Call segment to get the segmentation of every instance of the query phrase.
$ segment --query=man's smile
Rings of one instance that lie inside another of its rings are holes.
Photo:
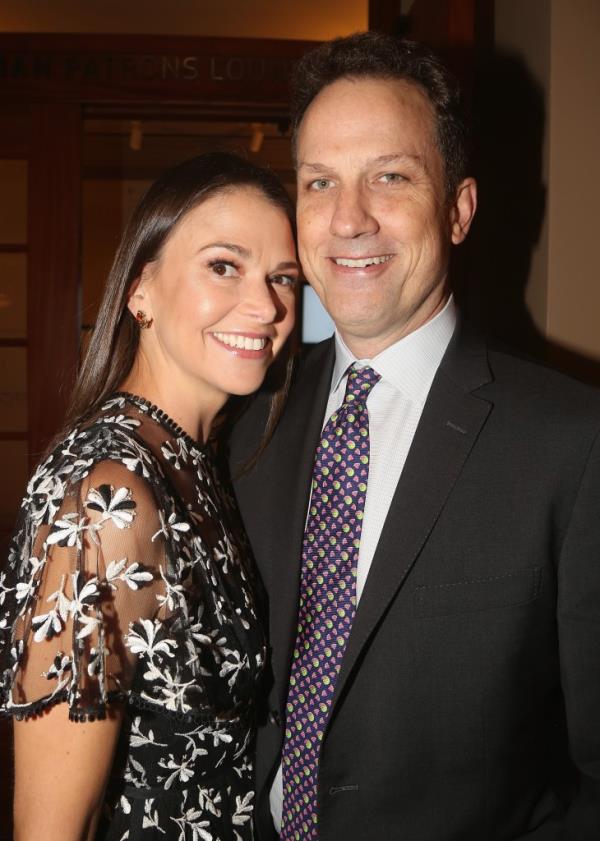
[[[388,254],[386,255],[381,255],[367,256],[358,258],[340,257],[331,257],[330,259],[337,265],[352,268],[366,268],[373,265],[379,265],[387,262],[393,258],[394,254]]]

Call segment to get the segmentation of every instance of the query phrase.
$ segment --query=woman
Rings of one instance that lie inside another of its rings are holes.
[[[209,440],[212,424],[230,396],[255,392],[292,330],[297,276],[290,201],[274,175],[234,156],[217,153],[196,158],[166,173],[149,190],[128,225],[110,275],[94,335],[76,387],[65,433],[30,481],[5,572],[0,579],[0,625],[3,635],[2,710],[15,716],[15,839],[188,839],[245,841],[252,837],[252,768],[253,702],[265,657],[264,635],[257,618],[255,580],[231,502],[216,470]]]

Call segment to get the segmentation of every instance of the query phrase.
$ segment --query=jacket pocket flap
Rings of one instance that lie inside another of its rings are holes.
[[[478,611],[517,605],[529,602],[538,596],[541,584],[541,567],[519,570],[485,579],[477,579],[447,584],[420,586],[415,589],[415,603],[418,615],[425,617],[431,617]]]

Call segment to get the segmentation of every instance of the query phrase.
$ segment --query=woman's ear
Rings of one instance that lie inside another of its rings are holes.
[[[151,268],[151,264],[147,263],[143,268],[141,274],[133,281],[128,296],[127,307],[135,318],[138,311],[142,311],[147,319],[153,319],[152,312],[151,297],[148,293],[148,286],[152,275]]]

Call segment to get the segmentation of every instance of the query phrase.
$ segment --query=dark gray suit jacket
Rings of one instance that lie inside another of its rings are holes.
[[[356,615],[323,744],[318,791],[320,841],[492,841],[598,841],[600,835],[600,397],[597,392],[539,366],[490,349],[477,337],[459,328],[436,375],[386,521]],[[323,419],[334,358],[333,341],[315,346],[300,366],[283,419],[256,467],[235,483],[240,507],[267,592],[272,671],[266,714],[259,732],[257,765],[258,823],[262,840],[274,837],[267,794],[279,759],[291,653],[295,634],[302,538],[314,452]],[[267,401],[260,395],[234,430],[230,453],[234,465],[253,451],[264,428]]]

